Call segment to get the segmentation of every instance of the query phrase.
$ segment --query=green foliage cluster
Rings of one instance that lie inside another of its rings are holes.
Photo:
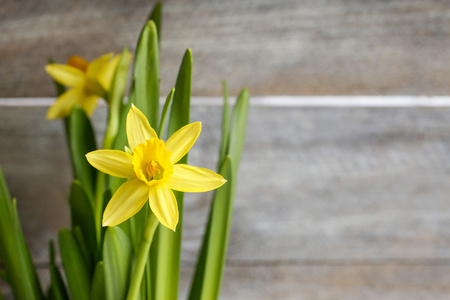
[[[162,226],[152,225],[156,231],[150,251],[144,252],[147,262],[143,268],[143,276],[136,275],[136,262],[145,234],[149,207],[145,206],[138,214],[118,226],[101,228],[101,218],[105,207],[111,196],[124,181],[97,171],[86,161],[85,154],[97,149],[94,129],[89,118],[81,107],[76,106],[64,121],[74,177],[70,190],[69,202],[71,215],[71,228],[59,231],[58,243],[63,269],[55,261],[55,248],[51,240],[49,244],[50,277],[51,281],[47,290],[43,292],[20,226],[15,200],[10,197],[3,175],[0,168],[0,277],[9,284],[16,300],[48,299],[52,300],[143,299],[170,300],[178,298],[178,288],[182,232],[183,193],[175,192],[180,215],[179,225],[175,233]],[[166,127],[169,135],[189,123],[192,67],[192,53],[188,48],[183,57],[174,89],[168,95],[160,117],[159,96],[159,49],[161,26],[161,4],[157,4],[142,30],[137,46],[128,101],[124,102],[131,56],[128,50],[124,48],[114,75],[112,88],[107,96],[109,107],[108,124],[103,143],[103,149],[122,149],[127,143],[125,128],[126,115],[131,105],[135,104],[145,114],[153,128],[162,136]],[[226,255],[232,214],[238,167],[244,143],[250,95],[246,89],[240,92],[231,115],[229,111],[227,87],[224,82],[224,103],[221,146],[219,152],[218,172],[229,182],[215,191],[202,245],[189,294],[189,300],[202,299],[209,300],[218,299]],[[65,88],[55,83],[59,95]],[[187,163],[187,155],[180,162]]]

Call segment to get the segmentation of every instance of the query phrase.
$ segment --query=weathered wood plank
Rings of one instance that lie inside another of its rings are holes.
[[[174,83],[179,63],[186,47],[192,48],[194,56],[193,94],[198,95],[220,95],[220,80],[227,78],[233,95],[244,85],[248,86],[254,95],[288,94],[293,95],[309,94],[313,95],[384,94],[448,95],[450,88],[446,79],[450,77],[450,69],[446,63],[450,61],[449,8],[445,1],[424,1],[418,0],[382,1],[346,0],[330,1],[265,0],[239,1],[165,1],[161,62],[162,92],[168,93]],[[0,10],[0,57],[2,64],[0,71],[0,97],[25,97],[54,96],[53,88],[43,69],[49,55],[62,62],[75,53],[91,59],[109,51],[119,52],[125,45],[133,50],[141,27],[152,5],[149,1],[77,1],[65,2],[50,0],[46,1],[3,1]]]
[[[450,266],[446,265],[442,266],[373,266],[369,265],[353,266],[329,266],[325,265],[307,266],[288,265],[290,266],[226,266],[224,277],[224,283],[222,287],[220,299],[225,300],[248,299],[271,300],[277,299],[296,300],[334,300],[338,299],[353,300],[376,300],[380,299],[387,300],[421,300],[425,299],[446,300],[450,292],[449,282],[450,278]],[[184,266],[181,270],[179,299],[185,299],[189,288],[192,269]],[[46,286],[48,282],[48,272],[41,269],[39,276],[43,278]],[[5,300],[13,300],[10,292],[5,289]]]

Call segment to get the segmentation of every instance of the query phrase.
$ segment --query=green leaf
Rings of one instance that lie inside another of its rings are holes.
[[[25,299],[43,299],[43,297],[36,271],[24,239],[17,211],[15,200],[11,202],[11,198],[1,168],[0,169],[0,257],[15,299],[20,300]]]
[[[149,20],[152,20],[155,24],[158,37],[158,41],[160,45],[161,38],[162,18],[161,13],[162,15],[162,4],[163,3],[160,2],[156,3],[150,15]]]
[[[233,114],[229,131],[224,124],[228,121],[228,113],[224,111],[223,118],[222,141],[221,156],[226,155],[219,172],[228,182],[215,192],[209,217],[207,226],[192,283],[189,300],[205,299],[210,300],[218,299],[220,290],[221,280],[227,252],[229,232],[231,223],[235,190],[237,180],[237,171],[244,144],[249,105],[249,94],[245,88],[239,95],[235,106],[233,110]],[[226,88],[224,85],[224,95],[227,99]],[[227,100],[225,100],[225,105],[224,110],[227,110]]]
[[[105,277],[106,299],[111,300],[120,300],[125,299],[129,282],[132,259],[132,246],[126,234],[118,227],[108,227],[105,237],[103,251]]]
[[[84,242],[86,246],[91,258],[96,256],[97,250],[96,245],[95,224],[93,210],[91,203],[85,189],[79,180],[73,180],[70,191],[69,201],[71,217],[71,225],[72,231],[75,227],[79,227],[81,231],[84,238]]]
[[[237,166],[239,166],[242,152],[244,146],[246,130],[248,116],[250,96],[247,89],[243,89],[239,95],[236,103],[233,110],[231,123],[230,126],[228,148],[227,155],[231,156],[233,161],[233,165],[236,166],[233,172],[233,178],[236,178],[238,170]]]
[[[158,130],[159,110],[159,86],[160,82],[159,65],[159,50],[157,29],[154,22],[150,19],[144,27],[141,33],[136,52],[133,81],[133,88],[135,95],[134,103],[148,119],[151,126],[156,130]]]
[[[93,201],[95,178],[96,180],[96,171],[88,162],[85,156],[88,152],[96,150],[96,142],[95,137],[91,123],[84,110],[77,104],[72,110],[68,120],[69,143],[71,159],[74,173],[74,178],[80,181],[89,197]],[[92,205],[94,207],[93,202]]]
[[[89,271],[85,263],[82,252],[72,232],[67,229],[61,229],[58,237],[62,262],[71,296],[71,299],[76,300],[82,300],[89,299],[90,291],[90,276]]]
[[[2,270],[0,270],[0,278],[4,280],[4,281],[8,281],[7,280],[6,272]]]
[[[152,261],[154,264],[152,268],[153,273],[151,273],[153,298],[157,300],[173,300],[178,299],[178,287],[180,267],[181,246],[181,242],[183,215],[183,193],[174,192],[177,199],[179,214],[179,221],[175,233],[163,226],[159,226],[156,236],[157,241],[152,246]],[[168,127],[168,137],[180,128],[189,123],[190,113],[191,80],[192,72],[192,54],[190,49],[187,49],[183,58],[178,75],[173,98],[173,102]],[[187,163],[187,155],[179,161],[179,163]]]
[[[227,153],[228,148],[229,130],[229,122],[230,124],[229,115],[228,94],[228,92],[227,85],[225,80],[222,81],[223,92],[224,102],[223,106],[222,125],[221,143],[218,164],[218,168],[220,168],[220,166]]]
[[[50,271],[50,285],[48,290],[49,300],[68,300],[68,297],[65,285],[61,275],[55,263],[55,252],[53,240],[49,240],[49,249]]]
[[[85,265],[90,275],[93,271],[93,267],[94,261],[93,262],[94,253],[89,252],[88,248],[85,241],[85,238],[80,228],[81,227],[74,227],[72,231],[80,250],[83,256],[84,261],[84,265]]]
[[[59,271],[55,265],[51,265],[50,268],[50,277],[51,283],[50,290],[52,295],[52,299],[59,300],[67,300],[69,299],[67,293],[62,277]]]
[[[175,90],[175,88],[173,88],[167,97],[162,110],[160,124],[158,128],[159,128],[158,135],[159,138],[162,139],[165,132],[166,123],[168,110],[170,105],[172,102],[173,97]]]
[[[113,149],[124,151],[124,147],[128,144],[126,132],[126,121],[127,115],[131,106],[132,100],[130,99],[128,103],[122,107],[122,110],[120,118],[120,124],[118,133],[117,133],[113,147]],[[108,186],[113,194],[127,179],[116,177],[109,176],[108,181]]]
[[[224,161],[219,173],[229,181],[226,184],[215,191],[208,223],[208,227],[207,232],[204,237],[204,241],[202,246],[201,255],[196,269],[189,299],[192,300],[196,299],[209,300],[219,299],[219,295],[223,270],[226,258],[227,248],[233,208],[234,192],[234,184],[233,169],[231,159],[228,155]]]
[[[90,298],[91,300],[106,299],[105,283],[104,272],[104,264],[102,261],[98,262],[93,275],[91,291]]]
[[[104,140],[103,149],[111,149],[114,143],[114,141],[119,130],[121,110],[122,108],[128,76],[128,71],[131,60],[131,55],[127,48],[124,48],[120,56],[114,75],[109,94],[109,117],[108,124]]]

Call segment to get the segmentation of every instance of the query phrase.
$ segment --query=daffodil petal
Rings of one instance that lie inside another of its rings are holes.
[[[81,101],[81,105],[84,110],[85,110],[86,114],[90,116],[93,112],[97,106],[99,96],[95,95],[86,95],[86,97]]]
[[[50,120],[52,119],[61,118],[65,117],[69,115],[73,106],[81,101],[85,95],[83,91],[78,89],[70,89],[62,94],[61,96],[57,98],[56,102],[51,106],[47,112],[46,118]]]
[[[179,161],[190,149],[193,146],[201,131],[202,125],[201,127],[201,122],[196,122],[186,125],[178,130],[167,140],[166,145],[166,149],[171,152],[171,163],[175,163]]]
[[[127,116],[127,120],[126,127],[128,141],[130,148],[134,150],[136,146],[149,140],[153,138],[157,138],[157,135],[153,128],[152,129],[147,119],[143,113],[133,105],[132,106]]]
[[[171,189],[183,192],[203,192],[215,189],[223,185],[226,181],[222,176],[208,169],[193,166],[182,164],[178,164],[173,166],[173,173],[170,177],[167,182],[168,187]]]
[[[109,91],[111,86],[115,70],[119,60],[120,56],[116,55],[114,58],[110,59],[106,65],[101,69],[97,76],[98,80],[102,86],[106,91]]]
[[[50,64],[45,67],[46,72],[56,81],[66,86],[71,87],[77,86],[83,83],[85,79],[85,75],[82,71],[75,67],[61,64]]]
[[[90,62],[87,68],[86,75],[91,78],[96,78],[105,66],[107,65],[109,60],[113,57],[113,53],[108,53]]]
[[[176,199],[172,191],[164,184],[157,184],[149,188],[149,201],[151,209],[161,224],[170,229],[174,231],[177,225],[179,218],[177,203]]]
[[[115,226],[125,221],[137,213],[141,209],[148,199],[149,191],[149,187],[147,186],[141,181],[137,179],[131,179],[120,186],[109,202],[104,212],[102,222],[103,226]]]
[[[125,152],[117,150],[96,150],[85,155],[87,159],[92,166],[104,173],[108,174],[112,176],[123,178],[132,178],[136,177],[133,167],[132,162],[132,156]]]

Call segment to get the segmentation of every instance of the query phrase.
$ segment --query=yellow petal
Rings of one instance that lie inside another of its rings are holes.
[[[80,85],[82,85],[85,80],[85,74],[80,70],[72,66],[65,65],[59,64],[48,64],[45,69],[48,74],[56,81],[66,86],[70,87],[74,87]]]
[[[177,162],[188,152],[195,142],[199,135],[201,131],[201,122],[195,122],[190,124],[186,125],[177,131],[167,140],[166,145],[166,149],[171,152],[171,161],[173,164]]]
[[[149,201],[151,209],[161,224],[170,229],[174,231],[177,225],[179,218],[177,203],[176,199],[172,191],[164,184],[157,184],[151,187],[150,186],[149,197]]]
[[[222,176],[208,169],[182,164],[178,164],[173,166],[173,173],[168,180],[167,183],[170,189],[171,189],[183,192],[203,192],[215,189],[223,185],[226,181]]]
[[[90,62],[87,68],[86,75],[90,78],[96,78],[105,66],[107,65],[109,60],[113,57],[113,53],[108,53]]]
[[[65,117],[69,115],[73,106],[81,101],[85,95],[83,91],[78,89],[70,89],[62,94],[61,96],[57,98],[56,102],[51,106],[47,112],[46,118],[50,120],[51,119],[61,118]]]
[[[131,179],[120,186],[109,202],[104,212],[102,222],[103,226],[115,226],[125,221],[137,213],[141,209],[148,199],[149,189],[143,182],[137,179]]]
[[[133,105],[132,105],[127,116],[127,120],[126,127],[128,142],[131,149],[134,150],[136,146],[149,140],[153,138],[157,138],[157,135],[153,128],[152,129],[147,119],[143,113]]]
[[[86,95],[86,97],[81,101],[81,105],[84,110],[85,110],[86,114],[90,116],[93,112],[97,106],[98,101],[99,97],[98,95]]]
[[[102,86],[106,91],[109,91],[111,86],[115,70],[119,60],[120,56],[116,55],[114,58],[110,59],[106,65],[101,69],[97,76],[98,80]]]
[[[123,178],[134,178],[135,174],[132,163],[132,156],[126,152],[115,150],[96,150],[98,151],[89,152],[86,156],[87,159],[92,166],[104,173],[108,174],[112,176]]]

